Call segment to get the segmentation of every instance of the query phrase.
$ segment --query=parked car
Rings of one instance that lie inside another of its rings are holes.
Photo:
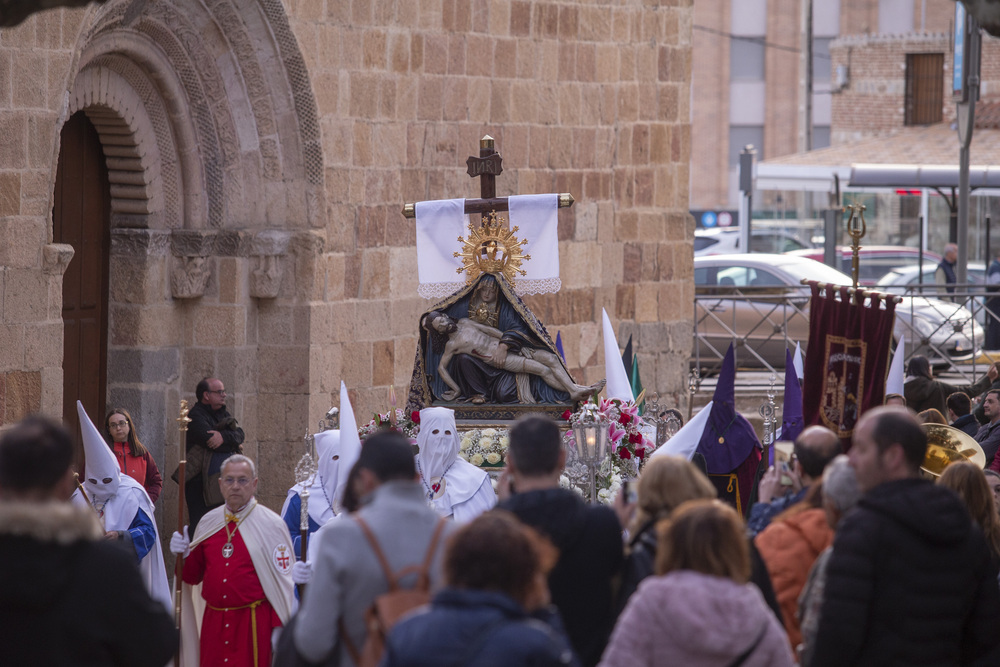
[[[942,297],[944,288],[937,286],[935,282],[936,264],[929,266],[925,263],[923,270],[923,291],[920,282],[920,268],[916,265],[900,267],[890,271],[879,279],[876,285],[877,290],[904,295],[925,295],[931,297]],[[967,265],[967,284],[982,289],[986,282],[986,268],[983,263],[971,262]],[[986,314],[985,307],[985,298],[981,296],[976,296],[973,310],[977,320],[981,325],[985,325]],[[962,304],[969,306],[968,301]]]
[[[873,246],[862,246],[859,251],[859,285],[873,286],[888,272],[899,267],[919,265],[920,250],[903,246]],[[853,252],[850,246],[838,246],[839,264],[838,268],[846,275],[851,276]],[[804,257],[820,262],[824,261],[824,252],[822,248],[790,251],[792,255]],[[923,255],[925,268],[935,269],[942,259],[940,255],[925,250]]]
[[[745,343],[738,351],[738,362],[743,367],[784,368],[786,346],[794,346],[795,341],[807,345],[809,334],[809,288],[800,283],[804,279],[849,286],[852,280],[845,274],[814,260],[792,254],[733,254],[694,258],[696,335],[694,345],[694,362],[701,366],[714,366],[733,339],[742,339]],[[905,335],[907,355],[923,353],[937,365],[969,358],[983,339],[983,329],[973,318],[969,310],[951,302],[938,299],[904,296],[896,308],[894,341]]]
[[[740,251],[739,241],[740,239],[739,228],[724,228],[700,229],[695,231],[694,248],[694,256],[735,253]],[[751,229],[751,252],[758,253],[781,253],[789,251],[812,248],[810,244],[795,234],[784,230],[764,228]]]

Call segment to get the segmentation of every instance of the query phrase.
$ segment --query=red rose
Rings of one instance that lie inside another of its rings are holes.
[[[627,448],[623,446],[620,448],[619,453],[620,458],[624,460],[632,459],[632,455]]]
[[[644,460],[646,452],[647,451],[643,448],[644,449],[637,449],[635,453],[636,458],[642,461]]]
[[[572,413],[571,410],[567,409],[562,414],[562,418],[567,421],[569,421]]]
[[[626,413],[621,413],[618,422],[623,425],[629,424],[632,420],[632,416]]]
[[[420,424],[420,412],[415,410],[416,411],[412,411],[410,417],[412,422],[416,424]]]
[[[634,433],[628,436],[628,442],[631,444],[639,444],[642,440],[642,435],[639,433]]]

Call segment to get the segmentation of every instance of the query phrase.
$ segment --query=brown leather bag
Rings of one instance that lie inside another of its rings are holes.
[[[338,622],[339,633],[350,656],[358,667],[377,667],[384,653],[386,640],[391,628],[404,616],[416,609],[429,603],[431,598],[429,577],[430,569],[446,520],[439,519],[431,539],[422,565],[407,566],[394,574],[375,536],[360,516],[354,517],[377,557],[389,587],[389,591],[375,598],[371,606],[365,613],[367,636],[360,653],[348,635],[342,617]],[[411,589],[400,589],[399,580],[413,572],[419,576],[416,586]]]

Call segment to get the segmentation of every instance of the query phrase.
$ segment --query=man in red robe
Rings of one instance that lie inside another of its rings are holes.
[[[293,584],[290,574],[294,558],[286,525],[277,514],[258,504],[254,497],[258,480],[253,462],[245,456],[233,455],[223,465],[220,484],[225,504],[207,513],[198,524],[193,541],[176,531],[171,541],[171,551],[184,555],[181,665],[185,667],[196,665],[264,667],[271,664],[272,633],[289,620],[293,602]],[[197,618],[203,612],[200,639],[197,628]]]

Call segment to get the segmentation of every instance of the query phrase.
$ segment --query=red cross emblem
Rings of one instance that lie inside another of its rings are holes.
[[[273,556],[273,561],[276,568],[280,573],[286,574],[290,572],[291,564],[291,560],[288,547],[284,544],[280,544],[274,549]]]

